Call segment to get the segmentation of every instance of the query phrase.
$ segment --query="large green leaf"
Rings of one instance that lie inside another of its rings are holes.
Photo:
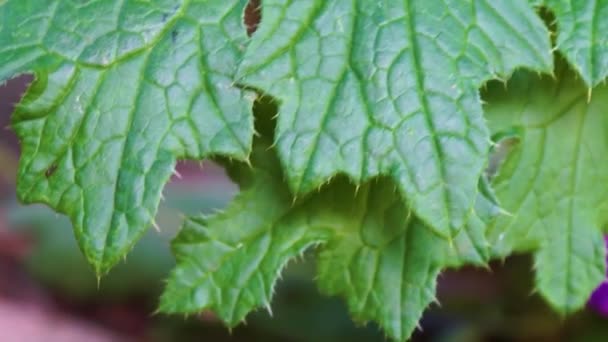
[[[42,202],[70,216],[81,248],[98,273],[103,273],[121,258],[152,222],[160,199],[163,185],[172,174],[177,158],[201,158],[214,154],[222,154],[241,159],[248,157],[253,129],[249,101],[245,100],[241,91],[232,87],[233,77],[246,37],[241,18],[245,1],[232,0],[70,1],[9,0],[0,3],[0,81],[21,73],[34,72],[36,80],[12,117],[12,126],[22,142],[22,154],[19,171],[18,194],[23,202]]]
[[[281,101],[276,140],[276,144],[291,190],[303,194],[319,186],[338,173],[342,173],[359,182],[380,174],[392,177],[417,214],[444,238],[454,236],[467,220],[475,201],[478,181],[486,162],[490,136],[483,118],[477,89],[487,79],[507,76],[514,68],[522,66],[544,71],[553,70],[549,34],[541,21],[526,0],[502,1],[478,0],[456,1],[432,0],[291,1],[285,0],[264,0],[262,6],[262,23],[247,48],[239,73],[239,79],[276,97]]]
[[[604,80],[608,74],[608,18],[608,2],[604,0],[586,0],[582,1],[554,0],[539,0],[533,2],[538,5],[542,4],[552,10],[556,18],[558,34],[557,39],[557,48],[580,74],[589,87],[595,86]]]
[[[289,260],[302,254],[306,247],[319,244],[319,287],[327,294],[344,296],[352,313],[358,321],[376,320],[393,339],[402,340],[410,335],[427,305],[435,299],[436,278],[441,268],[469,263],[482,265],[487,261],[489,246],[485,239],[485,224],[479,219],[471,220],[450,245],[447,240],[437,235],[413,215],[401,199],[393,183],[388,178],[369,182],[358,188],[343,179],[337,179],[320,191],[294,202],[280,172],[280,165],[266,145],[256,146],[252,159],[254,169],[230,170],[243,180],[242,191],[226,211],[211,218],[192,218],[185,226],[174,242],[178,265],[169,279],[160,307],[161,311],[193,313],[210,308],[231,327],[242,320],[248,312],[259,306],[268,306],[276,280]],[[479,216],[489,220],[497,213],[497,206],[488,198],[480,196],[476,206]]]
[[[486,112],[492,129],[503,142],[510,142],[512,149],[502,164],[493,183],[501,203],[512,216],[501,216],[490,230],[496,253],[506,255],[512,251],[534,251],[537,287],[541,294],[555,307],[563,313],[571,312],[582,307],[592,291],[605,277],[605,251],[601,228],[606,222],[606,211],[608,204],[608,101],[608,87],[598,87],[589,101],[586,86],[569,71],[562,67],[555,79],[522,73],[515,76],[506,86],[496,84],[488,90]]]

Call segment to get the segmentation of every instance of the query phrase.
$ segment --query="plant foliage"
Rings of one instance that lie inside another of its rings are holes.
[[[511,139],[513,146],[494,180],[494,186],[503,206],[512,215],[499,217],[490,234],[496,254],[505,255],[514,250],[526,251],[535,250],[536,283],[539,291],[559,311],[569,313],[583,306],[594,288],[604,279],[606,271],[606,255],[601,228],[607,222],[606,211],[608,204],[608,175],[604,171],[608,166],[608,127],[605,122],[608,111],[608,94],[605,86],[596,87],[592,98],[588,100],[588,88],[562,65],[556,72],[556,79],[527,74],[517,74],[509,81],[507,90],[500,84],[489,92],[486,113],[493,131],[503,142]]]
[[[12,116],[12,127],[21,140],[22,149],[17,192],[23,202],[43,202],[70,216],[81,248],[98,273],[104,273],[120,259],[151,224],[157,209],[163,186],[172,174],[177,158],[201,158],[218,154],[246,160],[249,153],[253,128],[249,102],[240,90],[231,86],[246,36],[241,24],[244,3],[237,1],[178,2],[174,1],[18,1],[7,1],[0,9],[0,80],[27,71],[36,73],[36,80]]]
[[[163,189],[179,159],[219,158],[242,191],[225,211],[214,216],[188,218],[172,246],[178,263],[170,277],[160,305],[160,311],[193,313],[210,308],[231,327],[242,321],[253,308],[270,305],[274,285],[286,264],[309,249],[316,253],[319,289],[326,294],[343,296],[357,321],[375,320],[395,340],[407,340],[427,305],[435,300],[436,276],[445,268],[470,264],[484,266],[491,257],[504,257],[517,250],[534,252],[537,290],[560,312],[569,313],[581,308],[606,271],[602,233],[608,201],[606,185],[608,93],[602,83],[608,74],[608,4],[602,1],[520,0],[454,0],[261,1],[262,20],[256,33],[249,39],[242,19],[247,0],[50,0],[0,0],[0,82],[24,73],[34,73],[35,80],[13,114],[11,126],[22,145],[17,192],[23,203],[43,202],[70,217],[81,249],[98,274],[103,274],[119,261],[153,222]],[[258,135],[255,139],[253,101],[256,95],[273,97],[280,106],[274,122],[267,121],[268,110],[256,110]],[[556,19],[547,26],[538,14],[541,8]]]

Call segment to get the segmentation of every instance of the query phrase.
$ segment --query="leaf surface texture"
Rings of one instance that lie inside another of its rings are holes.
[[[553,70],[548,31],[527,1],[467,1],[419,0],[306,1],[264,0],[262,6],[262,22],[247,49],[238,74],[241,82],[260,89],[281,101],[276,138],[276,146],[291,189],[298,194],[304,194],[316,188],[340,172],[360,183],[380,174],[392,177],[416,214],[442,237],[451,238],[464,226],[474,207],[478,182],[486,162],[489,145],[489,134],[483,118],[478,93],[479,86],[488,79],[507,76],[518,66],[543,71]]]
[[[166,0],[144,1],[131,0],[85,1],[66,1],[10,0],[0,4],[0,82],[21,73],[33,72],[37,78],[12,116],[12,127],[21,140],[22,148],[17,191],[20,199],[27,203],[42,202],[70,216],[81,248],[98,273],[104,273],[122,257],[153,221],[165,182],[169,179],[178,158],[201,158],[218,154],[246,160],[249,153],[253,128],[249,101],[245,100],[241,91],[232,86],[234,75],[246,38],[241,22],[244,2],[234,0],[186,1]]]
[[[456,237],[451,245],[416,218],[401,199],[393,183],[388,178],[365,183],[358,189],[344,179],[338,179],[319,191],[294,202],[280,172],[280,163],[265,144],[254,149],[252,170],[246,166],[234,171],[242,181],[241,192],[226,211],[211,217],[196,217],[189,220],[173,243],[178,265],[171,275],[161,300],[160,311],[195,313],[209,308],[230,326],[236,325],[252,310],[263,305],[268,308],[275,284],[288,260],[299,257],[309,247],[317,245],[318,285],[325,294],[344,296],[351,312],[357,320],[378,322],[388,335],[398,340],[408,338],[428,304],[435,300],[436,277],[443,268],[466,264],[484,265],[489,255],[489,246],[484,237],[486,223],[480,220],[472,220]],[[499,210],[489,194],[478,198],[476,208],[484,220],[492,220]]]

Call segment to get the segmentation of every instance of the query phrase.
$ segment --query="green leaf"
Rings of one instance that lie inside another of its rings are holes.
[[[608,105],[605,100],[608,95],[608,88],[603,86],[594,89],[594,96],[588,102],[587,87],[569,71],[563,68],[557,72],[557,79],[526,74],[518,74],[506,85],[494,85],[488,91],[486,111],[493,133],[510,137],[512,148],[499,170],[493,183],[502,205],[511,215],[498,218],[489,233],[497,254],[506,255],[512,251],[534,251],[536,282],[539,291],[555,308],[564,313],[575,311],[584,305],[590,294],[605,277],[605,251],[602,228],[606,221],[608,175],[605,171],[608,167],[608,123],[607,119]]]
[[[546,71],[553,70],[548,31],[526,0],[504,1],[474,0],[465,1],[421,0],[303,1],[267,0],[262,3],[262,23],[247,48],[239,73],[240,80],[246,84],[263,90],[281,101],[276,140],[278,152],[292,190],[299,194],[307,193],[340,172],[359,182],[381,175],[389,175],[396,183],[418,216],[440,235],[451,238],[463,227],[475,202],[478,181],[485,166],[489,145],[489,136],[483,117],[477,89],[486,80],[507,75],[520,66]]]
[[[361,187],[354,200],[355,208],[343,213],[336,227],[336,235],[326,244],[321,247],[318,257],[318,281],[320,289],[325,293],[344,297],[355,320],[363,322],[374,319],[389,336],[396,340],[406,340],[416,327],[426,307],[435,300],[436,279],[442,269],[468,264],[484,265],[488,257],[488,245],[485,239],[483,222],[471,220],[468,226],[457,235],[452,246],[427,227],[409,211],[396,192],[393,184],[383,179]],[[495,214],[498,207],[492,205],[484,208],[490,210],[484,214]],[[480,197],[478,208],[490,202]],[[358,218],[356,222],[349,222],[350,217]],[[409,216],[404,221],[404,214]]]
[[[328,230],[313,229],[304,222],[294,222],[289,216],[293,201],[287,187],[283,186],[280,169],[271,152],[266,151],[268,145],[255,148],[252,159],[256,169],[239,168],[230,170],[234,174],[238,172],[242,190],[225,211],[210,218],[198,217],[189,219],[173,242],[173,248],[177,261],[177,266],[171,274],[165,290],[161,298],[160,311],[193,313],[211,308],[229,327],[238,324],[253,309],[263,305],[270,309],[270,300],[275,283],[286,263],[291,259],[302,254],[306,247],[324,240]]]
[[[246,160],[249,153],[253,129],[250,104],[239,90],[232,87],[233,77],[246,37],[241,18],[245,1],[230,0],[186,1],[167,0],[149,1],[67,1],[9,0],[0,5],[0,81],[21,73],[34,72],[37,78],[12,117],[12,127],[21,140],[22,148],[17,191],[21,200],[28,203],[43,202],[70,217],[80,246],[98,273],[104,273],[124,255],[153,221],[164,185],[172,174],[177,158],[202,158],[216,153]]]
[[[556,18],[558,35],[557,36],[557,48],[578,72],[584,80],[588,87],[594,87],[604,80],[608,74],[608,28],[608,2],[601,0],[573,1],[558,0],[537,1],[552,10]]]
[[[388,179],[371,181],[358,188],[341,178],[333,181],[321,190],[294,202],[279,172],[279,163],[265,144],[257,145],[252,158],[254,169],[244,176],[242,167],[238,173],[245,181],[242,192],[225,212],[208,219],[196,218],[190,220],[174,242],[178,265],[170,277],[159,310],[166,312],[196,312],[210,308],[231,327],[243,320],[248,312],[259,306],[268,306],[275,283],[283,267],[289,260],[302,254],[306,247],[319,244],[318,285],[327,294],[344,296],[354,317],[359,321],[375,320],[393,339],[402,340],[410,335],[427,305],[434,300],[436,277],[442,268],[459,266],[465,263],[484,265],[488,258],[489,246],[485,239],[485,223],[479,218],[492,219],[499,210],[491,198],[479,195],[474,216],[451,244],[436,234],[415,217],[401,199],[393,183]]]
[[[326,294],[343,296],[356,320],[363,322],[370,320],[376,320],[389,336],[397,340],[405,340],[416,327],[424,309],[435,300],[436,279],[443,265],[438,260],[447,244],[419,221],[409,215],[409,220],[403,220],[408,211],[395,193],[394,186],[388,182],[384,181],[362,188],[355,198],[355,203],[362,208],[352,211],[359,220],[351,223],[345,221],[339,229],[336,237],[323,246],[318,256],[318,281],[320,289]]]

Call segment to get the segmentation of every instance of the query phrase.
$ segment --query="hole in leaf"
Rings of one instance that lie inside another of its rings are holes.
[[[45,172],[45,176],[46,178],[50,178],[57,170],[57,166],[56,164],[52,164]]]
[[[245,10],[244,19],[244,23],[247,30],[247,34],[250,36],[256,31],[259,24],[261,20],[261,0],[250,0],[247,5]]]
[[[516,147],[520,141],[519,137],[514,132],[498,135],[492,140],[497,141],[490,152],[488,166],[486,170],[486,174],[489,180],[492,180],[499,170],[509,155]]]

